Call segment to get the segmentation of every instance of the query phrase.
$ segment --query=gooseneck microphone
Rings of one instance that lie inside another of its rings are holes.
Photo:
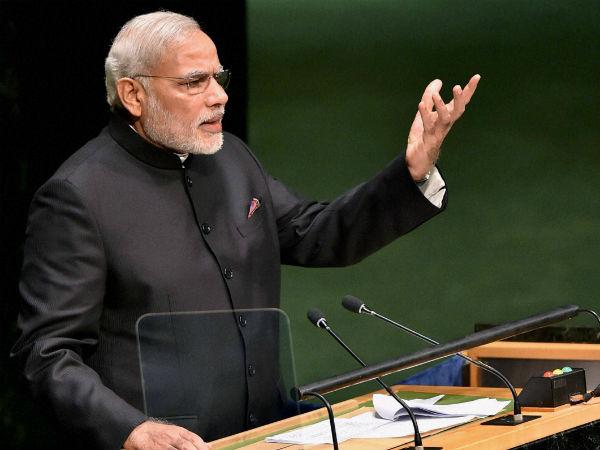
[[[521,411],[521,406],[515,388],[505,376],[496,369],[480,361],[471,358],[461,353],[454,354],[485,370],[499,378],[510,390],[513,398],[513,415],[504,416],[482,424],[507,425],[516,425],[541,417],[530,415],[524,416]],[[431,344],[439,345],[439,342],[405,326],[385,316],[384,316],[369,308],[358,298],[347,294],[342,300],[342,304],[345,309],[358,314],[367,314],[378,318],[398,328]]]
[[[424,447],[422,444],[422,438],[419,431],[417,420],[409,406],[399,397],[393,392],[391,388],[378,377],[374,378],[380,385],[384,389],[406,410],[412,423],[414,430],[414,437],[415,447],[405,447],[404,450],[441,450],[443,447]],[[328,324],[323,313],[317,309],[312,309],[307,312],[307,317],[316,327],[324,329],[360,364],[364,367],[366,367],[366,363],[334,332]]]
[[[305,394],[315,397],[321,401],[325,406],[327,410],[330,426],[332,437],[332,441],[334,450],[338,450],[339,448],[335,423],[334,416],[332,408],[330,404],[324,396],[317,392],[313,391],[309,391]],[[325,323],[325,319],[320,317],[315,317],[316,324],[311,317],[311,310],[308,315],[309,318],[316,326],[321,327],[321,323]]]

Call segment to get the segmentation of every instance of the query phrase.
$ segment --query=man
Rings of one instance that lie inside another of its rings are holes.
[[[480,77],[475,75],[464,88],[454,86],[452,101],[445,105],[439,94],[442,81],[434,80],[425,90],[409,134],[406,150],[379,174],[328,204],[305,200],[268,175],[243,142],[221,130],[229,73],[222,68],[214,44],[193,19],[170,12],[158,12],[132,18],[119,32],[105,61],[107,98],[114,114],[108,127],[68,159],[34,197],[30,212],[20,290],[25,303],[18,322],[23,332],[12,353],[22,360],[34,395],[48,404],[65,425],[90,439],[96,447],[110,449],[208,449],[202,438],[209,440],[268,422],[275,383],[255,338],[261,330],[241,316],[209,339],[232,341],[227,359],[232,380],[217,386],[230,401],[212,398],[193,412],[198,422],[187,430],[174,424],[178,419],[166,417],[168,423],[148,418],[144,413],[136,340],[135,322],[146,313],[253,309],[279,306],[280,263],[308,266],[339,266],[355,263],[440,212],[445,205],[445,186],[435,166],[443,140],[473,95]]]

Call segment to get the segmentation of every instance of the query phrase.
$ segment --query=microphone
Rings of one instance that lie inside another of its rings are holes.
[[[391,388],[378,377],[374,378],[380,385],[384,389],[406,410],[412,423],[414,430],[414,437],[415,447],[405,447],[404,450],[441,450],[443,447],[424,447],[422,443],[422,438],[418,428],[417,420],[409,406],[399,397],[393,392]],[[307,312],[307,317],[316,327],[324,329],[362,366],[366,368],[366,363],[353,351],[348,346],[331,328],[328,324],[324,315],[319,309],[312,309]]]
[[[501,372],[485,363],[471,358],[461,353],[455,353],[454,355],[458,356],[498,377],[509,389],[513,398],[513,415],[504,416],[481,423],[487,425],[517,425],[541,417],[532,415],[523,415],[521,411],[521,406],[516,392],[513,385],[510,382]],[[439,342],[392,320],[370,309],[358,298],[347,294],[342,300],[342,304],[345,309],[358,314],[367,314],[378,318],[396,327],[433,345],[439,345]]]
[[[327,328],[329,328],[327,324],[326,320],[323,314],[320,310],[313,308],[314,309],[310,309],[307,313],[307,317],[311,323],[319,328],[329,329]]]
[[[379,376],[384,376],[394,372],[413,367],[451,355],[461,351],[530,331],[560,321],[572,318],[579,313],[581,308],[576,305],[564,305],[549,311],[518,320],[498,325],[487,330],[474,333],[450,342],[428,347],[411,354],[376,363],[322,380],[293,388],[292,395],[299,400],[303,398],[308,391],[315,391],[322,394],[335,391],[356,384],[371,380]]]

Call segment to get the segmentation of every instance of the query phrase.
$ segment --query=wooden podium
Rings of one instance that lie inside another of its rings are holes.
[[[484,426],[479,423],[488,419],[483,419],[441,432],[424,433],[423,446],[442,446],[444,450],[461,449],[479,449],[492,450],[509,449],[544,439],[548,439],[557,434],[589,424],[600,434],[597,430],[600,426],[600,399],[596,398],[586,404],[568,405],[558,408],[553,411],[536,412],[541,418],[514,427],[500,426]],[[273,450],[277,449],[296,450],[306,449],[317,450],[332,449],[333,445],[309,445],[273,444],[264,442],[265,437],[293,428],[301,423],[305,424],[327,418],[326,410],[324,408],[211,442],[212,449],[231,449]],[[439,393],[472,396],[481,396],[510,399],[508,388],[419,386],[395,386],[393,390],[432,393]],[[340,448],[346,450],[363,450],[400,449],[412,442],[412,437],[389,439],[353,439],[339,444]],[[359,405],[371,399],[371,394],[333,405],[335,415],[349,417],[366,411]],[[551,448],[546,444],[540,443],[539,448]],[[527,414],[527,409],[523,407],[523,412]],[[585,448],[576,446],[570,448]]]

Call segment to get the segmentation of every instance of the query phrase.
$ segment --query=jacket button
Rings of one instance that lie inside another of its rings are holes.
[[[254,366],[251,363],[248,367],[248,373],[250,376],[254,376],[256,374],[256,370]]]
[[[227,279],[229,279],[233,278],[233,273],[232,269],[228,268],[225,268],[224,271],[224,277]]]
[[[211,227],[206,223],[202,223],[201,228],[202,233],[204,233],[206,235],[210,233],[211,231]]]
[[[245,327],[247,324],[247,320],[244,315],[240,315],[238,318],[240,326]]]
[[[187,185],[191,187],[193,184],[193,183],[192,179],[188,176],[186,176],[186,181]]]

